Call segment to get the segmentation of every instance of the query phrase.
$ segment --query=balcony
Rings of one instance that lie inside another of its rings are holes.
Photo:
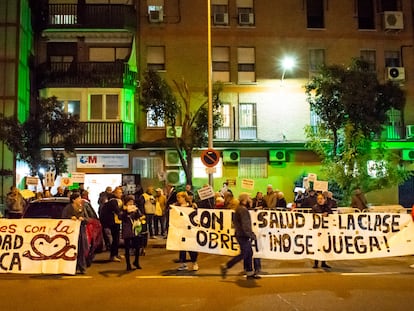
[[[39,15],[41,19],[38,24],[41,30],[53,28],[92,29],[136,29],[136,13],[134,7],[131,5],[113,4],[49,4],[47,7],[47,12],[42,11]]]
[[[110,147],[115,148],[122,148],[126,145],[133,144],[135,143],[136,132],[134,123],[118,121],[112,122],[88,121],[90,122],[81,122],[85,125],[85,130],[84,134],[76,144],[76,147],[98,147],[106,148]],[[47,135],[43,135],[41,142],[42,146],[46,147],[49,146],[49,139]],[[60,146],[61,141],[60,138],[56,138],[52,143],[56,146]]]
[[[136,77],[137,73],[130,70],[128,64],[121,61],[116,62],[54,62],[41,64],[37,69],[38,75],[38,84],[39,88],[56,87],[102,87],[125,88],[136,88]]]

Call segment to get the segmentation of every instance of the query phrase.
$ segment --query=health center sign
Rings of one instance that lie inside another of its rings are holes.
[[[254,257],[267,259],[290,260],[300,259],[337,260],[365,259],[372,258],[410,255],[414,254],[414,223],[410,214],[386,213],[369,213],[333,214],[327,215],[269,210],[250,211],[253,229],[257,238],[253,243]],[[167,243],[167,250],[185,250],[232,256],[238,254],[239,250],[232,225],[232,219],[233,211],[221,209],[195,209],[183,207],[171,206],[170,215],[170,227]]]
[[[129,168],[129,156],[126,154],[77,154],[77,168]]]
[[[78,242],[80,227],[80,221],[71,220],[33,219],[0,219],[0,273],[54,274],[76,274],[76,267]]]

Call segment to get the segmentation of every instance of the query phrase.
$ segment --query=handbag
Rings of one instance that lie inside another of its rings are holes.
[[[138,236],[142,231],[142,221],[141,223],[140,219],[134,219],[136,220],[131,219],[132,225],[132,231],[134,235],[134,236]]]

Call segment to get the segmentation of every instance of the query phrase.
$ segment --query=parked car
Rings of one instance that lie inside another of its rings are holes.
[[[50,198],[44,198],[32,201],[28,204],[22,218],[42,218],[61,219],[63,210],[66,205],[70,203],[69,197],[52,197]],[[89,246],[89,250],[87,260],[88,265],[90,265],[96,253],[101,252],[103,248],[103,243],[102,226],[96,213],[88,201],[84,201],[84,206],[88,215],[86,228]]]

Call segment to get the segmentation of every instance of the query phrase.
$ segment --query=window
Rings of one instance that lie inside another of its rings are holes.
[[[213,81],[230,82],[230,51],[229,47],[213,47],[212,50],[212,59]]]
[[[401,4],[401,0],[381,0],[381,10],[382,12],[387,11],[401,11],[402,8]]]
[[[215,139],[220,140],[231,140],[232,136],[231,127],[231,105],[228,103],[223,103],[222,107],[220,107],[222,122],[222,126],[216,130],[215,135]]]
[[[325,0],[307,0],[307,28],[324,28],[324,6],[323,1]]]
[[[152,23],[159,23],[163,21],[163,14],[164,0],[148,0],[148,14],[149,22]]]
[[[161,158],[149,157],[133,157],[132,169],[132,173],[134,174],[138,174],[143,178],[148,178],[152,179],[159,178],[158,174],[164,170],[163,167],[163,161]]]
[[[247,178],[251,179],[256,178],[266,178],[268,177],[267,170],[267,158],[265,157],[241,157],[239,163],[239,177],[242,178]]]
[[[105,48],[99,47],[92,47],[94,48],[89,48],[89,61],[100,62],[113,62],[116,60],[126,60],[130,53],[130,49],[125,47],[111,47]]]
[[[375,29],[374,7],[373,0],[357,0],[358,22],[358,29]]]
[[[374,50],[363,50],[360,52],[361,58],[362,60],[366,61],[369,65],[369,70],[375,72],[376,70],[376,51]]]
[[[309,52],[309,70],[312,71],[318,71],[322,65],[323,66],[325,63],[325,50],[323,49],[310,49]]]
[[[216,25],[228,25],[229,21],[228,14],[228,0],[212,0],[211,3],[212,7],[211,9],[213,16],[213,24]]]
[[[237,0],[238,25],[243,26],[249,26],[254,24],[254,23],[253,0]]]
[[[385,62],[385,67],[400,67],[400,52],[398,51],[385,51],[385,56],[384,54]]]
[[[73,116],[78,115],[76,116],[80,116],[80,100],[65,100],[63,101],[59,101],[64,112],[72,115]]]
[[[253,48],[238,48],[238,83],[248,83],[255,82],[255,49]]]
[[[385,132],[383,136],[384,138],[384,135],[387,140],[399,140],[404,137],[405,137],[405,133],[404,132],[402,115],[401,111],[397,109],[392,108],[386,112],[387,118],[387,122],[384,129]]]
[[[252,103],[239,103],[239,136],[241,140],[246,139],[257,139],[257,123],[256,104]]]
[[[202,162],[200,157],[193,157],[193,177],[196,178],[208,178],[208,174],[206,172],[206,168]],[[219,162],[215,167],[216,171],[214,174],[215,179],[216,177],[221,178],[222,176],[223,165],[222,158],[220,158]]]
[[[54,5],[56,6],[49,6],[49,23],[52,25],[72,25],[77,24],[77,8],[78,7],[74,6]]]
[[[147,67],[149,70],[158,71],[162,71],[166,69],[165,62],[165,47],[163,46],[148,46],[147,49]]]
[[[90,96],[90,120],[120,120],[119,113],[118,95],[114,94],[94,94]]]
[[[161,128],[165,127],[165,124],[163,119],[159,119],[156,121],[155,122],[153,118],[154,114],[154,111],[150,110],[151,111],[148,111],[146,116],[147,122],[146,120],[147,126],[147,127],[154,128],[152,127],[157,128],[161,127]]]

